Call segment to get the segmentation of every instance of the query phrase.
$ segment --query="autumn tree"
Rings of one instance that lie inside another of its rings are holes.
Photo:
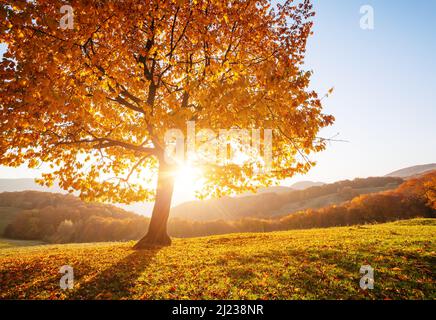
[[[82,199],[124,203],[156,199],[148,232],[135,248],[171,244],[166,229],[173,189],[175,164],[165,161],[165,133],[170,129],[179,129],[186,133],[186,121],[195,121],[196,128],[223,129],[273,129],[271,170],[258,170],[264,163],[260,160],[249,160],[237,165],[231,162],[203,164],[204,187],[201,195],[220,196],[273,184],[296,173],[305,173],[314,163],[308,159],[308,154],[325,149],[325,141],[317,137],[319,129],[332,123],[333,117],[322,113],[322,105],[317,93],[309,89],[310,72],[303,69],[306,42],[311,32],[313,10],[309,0],[272,5],[269,1],[138,0],[110,1],[69,0],[73,15],[66,16],[65,1],[11,0],[0,3],[0,41],[8,46],[0,66],[1,81],[0,96],[0,164],[10,166],[25,165],[47,169],[39,181],[50,186],[55,180],[63,189],[78,192]]]
[[[436,176],[433,176],[431,180],[426,183],[425,186],[427,188],[426,195],[427,196],[429,205],[435,210],[436,210]]]
[[[399,187],[399,191],[409,196],[413,196],[425,202],[428,206],[434,210],[436,210],[436,170],[432,171],[424,174],[416,178],[409,179]]]

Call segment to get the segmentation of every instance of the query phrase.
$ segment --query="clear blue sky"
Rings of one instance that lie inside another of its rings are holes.
[[[330,145],[328,150],[314,157],[319,163],[307,176],[297,177],[292,180],[317,180],[327,182],[350,178],[382,175],[393,170],[412,165],[436,162],[436,0],[319,0],[314,2],[316,11],[314,35],[309,42],[306,63],[306,67],[314,71],[312,87],[323,94],[331,87],[335,87],[334,94],[324,102],[326,112],[333,114],[337,119],[334,126],[322,132],[322,137],[330,137],[339,132],[338,138],[348,140],[348,143],[335,142]],[[371,31],[361,29],[359,23],[361,16],[359,9],[364,4],[373,5],[375,16],[375,29]],[[38,173],[24,168],[13,169],[0,167],[0,178],[34,177]]]
[[[327,150],[315,157],[319,164],[306,177],[298,177],[292,180],[308,179],[324,181],[382,175],[399,168],[436,161],[436,1],[428,0],[345,0],[319,0],[314,2],[316,11],[314,35],[309,42],[306,62],[308,67],[314,71],[313,87],[322,94],[334,85],[336,91],[324,102],[325,110],[336,117],[336,124],[323,132],[321,136],[328,137],[340,132],[339,139],[347,139],[350,143],[333,143]],[[370,4],[374,9],[374,30],[362,30],[359,23],[361,15],[359,11],[361,6]]]

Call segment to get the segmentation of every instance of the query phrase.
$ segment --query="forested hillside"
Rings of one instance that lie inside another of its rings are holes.
[[[40,240],[50,242],[77,242],[123,240],[138,239],[146,230],[148,223],[148,219],[107,204],[95,203],[87,203],[74,196],[52,193],[33,191],[25,191],[23,192],[6,192],[0,194],[0,219],[3,236],[9,238],[28,240]]]
[[[339,181],[334,183],[315,186],[302,190],[292,190],[285,192],[264,192],[249,196],[232,198],[230,197],[200,201],[195,201],[187,202],[172,208],[171,213],[172,217],[190,220],[201,221],[222,220],[234,220],[244,218],[275,218],[287,215],[293,212],[310,208],[314,209],[344,202],[350,200],[359,195],[383,191],[396,188],[404,181],[400,178],[394,177],[370,177],[370,178]]]
[[[0,221],[4,230],[3,237],[25,240],[37,240],[55,243],[131,240],[139,239],[147,230],[149,219],[106,204],[86,203],[71,195],[65,195],[30,191],[32,192],[0,193]],[[418,217],[435,217],[436,207],[436,171],[416,179],[408,180],[394,190],[355,196],[352,200],[318,209],[305,209],[281,217],[268,219],[253,217],[247,217],[240,219],[223,219],[207,221],[195,221],[177,218],[172,218],[168,226],[170,235],[174,237],[188,237],[239,232],[262,232],[293,229],[350,225],[390,221]],[[362,188],[368,184],[368,178],[312,188],[287,195],[288,199],[307,199],[311,196],[329,192],[342,185],[344,197],[352,197],[354,189],[348,188],[351,183]],[[384,179],[370,178],[374,187],[375,182],[386,183]]]

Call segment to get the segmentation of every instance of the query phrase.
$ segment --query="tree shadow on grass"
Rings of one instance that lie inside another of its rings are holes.
[[[161,248],[151,248],[145,250],[133,251],[127,256],[87,281],[79,281],[78,288],[73,290],[68,296],[68,299],[119,299],[131,297],[133,288],[137,279],[147,268]]]

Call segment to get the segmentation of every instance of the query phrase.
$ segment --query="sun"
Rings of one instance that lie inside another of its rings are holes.
[[[184,164],[180,165],[176,172],[175,178],[176,180],[176,184],[182,188],[183,188],[184,192],[194,193],[196,190],[200,190],[204,182],[204,181],[201,169],[190,164]]]

